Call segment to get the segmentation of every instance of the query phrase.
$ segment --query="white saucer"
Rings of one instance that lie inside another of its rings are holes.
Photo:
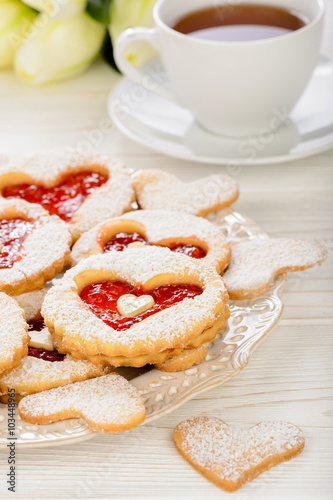
[[[259,164],[285,162],[317,154],[333,147],[333,58],[322,56],[307,89],[286,124],[277,131],[273,131],[268,128],[262,130],[258,136],[251,138],[229,138],[215,135],[202,128],[195,122],[191,113],[187,110],[149,91],[125,77],[111,93],[108,100],[108,111],[114,123],[123,133],[137,142],[151,149],[171,156],[188,160],[213,164]],[[158,58],[147,64],[151,77],[166,82],[166,76]]]

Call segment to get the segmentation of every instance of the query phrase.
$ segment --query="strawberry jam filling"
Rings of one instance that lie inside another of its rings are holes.
[[[29,234],[34,229],[35,223],[31,221],[27,221],[22,219],[16,218],[18,219],[0,220],[0,269],[11,268],[14,264],[14,263],[22,258],[21,253],[22,245],[24,241]]]
[[[111,250],[122,251],[130,244],[135,242],[139,242],[147,245],[151,245],[143,236],[136,232],[130,233],[121,232],[117,234],[104,244],[104,253]],[[166,246],[176,252],[185,254],[191,257],[199,259],[206,256],[206,252],[202,248],[189,244],[182,244],[172,243]]]
[[[65,354],[61,354],[55,349],[51,351],[41,348],[32,347],[28,346],[28,355],[37,358],[52,362],[57,362],[61,361],[65,358]],[[43,319],[31,321],[28,324],[28,331],[41,331],[46,326]]]
[[[193,298],[202,293],[202,289],[194,285],[167,285],[158,287],[150,291],[144,291],[127,283],[118,281],[115,282],[107,281],[90,284],[82,290],[80,297],[96,316],[102,320],[109,326],[118,331],[123,331],[140,322],[146,318],[172,306],[180,302],[186,298]],[[156,303],[151,308],[135,317],[124,317],[118,312],[117,305],[117,301],[123,294],[132,294],[138,297],[142,295],[151,295]]]
[[[136,232],[130,234],[128,233],[122,232],[117,234],[104,244],[104,253],[111,251],[111,250],[122,251],[130,244],[136,242],[144,243],[148,245],[147,240],[143,236]]]
[[[23,199],[31,203],[38,203],[50,213],[57,215],[66,222],[68,222],[84,201],[89,196],[107,181],[108,177],[99,173],[86,171],[77,173],[69,176],[62,181],[59,185],[51,188],[46,188],[41,185],[27,184],[22,184],[5,187],[1,195],[7,198],[18,198]]]

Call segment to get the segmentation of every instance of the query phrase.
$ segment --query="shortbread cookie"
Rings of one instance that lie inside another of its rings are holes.
[[[265,292],[276,276],[289,272],[297,271],[301,271],[321,263],[327,258],[327,250],[322,244],[315,240],[309,241],[303,240],[281,239],[255,239],[251,240],[246,240],[232,245],[232,257],[231,262],[223,277],[227,286],[228,292],[231,299],[245,299],[257,296]]]
[[[69,385],[23,398],[19,405],[19,411],[21,418],[31,423],[44,424],[71,418],[82,418],[93,431],[116,433],[131,430],[145,420],[145,408],[137,389],[121,376],[114,373],[105,376]]]
[[[0,168],[0,192],[2,197],[9,198],[20,198],[32,203],[39,203],[52,214],[56,214],[67,223],[74,240],[98,223],[107,218],[118,216],[129,210],[134,199],[134,192],[130,175],[125,166],[106,155],[102,155],[68,149],[64,151],[53,150],[36,152],[12,159]]]
[[[185,183],[170,173],[155,169],[149,169],[138,172],[135,177],[135,189],[139,206],[143,209],[164,209],[177,211],[202,216],[206,215],[214,211],[227,207],[236,201],[238,197],[238,184],[234,179],[226,175],[214,175],[189,183]]]
[[[125,214],[120,217],[105,221],[86,233],[77,241],[72,250],[72,264],[77,264],[82,258],[114,250],[121,251],[130,246],[150,245],[165,246],[176,252],[183,253],[191,257],[200,259],[209,265],[213,265],[219,272],[223,271],[230,261],[231,251],[226,239],[218,228],[207,220],[193,215],[165,210],[137,210]]]
[[[40,205],[27,203],[21,200],[8,200],[0,199],[0,291],[16,295],[28,292],[43,287],[45,283],[53,278],[57,272],[60,272],[70,259],[70,249],[71,237],[66,225],[59,217],[54,215],[50,216]]]
[[[201,261],[160,247],[148,246],[144,248],[129,248],[122,252],[112,252],[83,260],[71,270],[49,290],[43,303],[42,312],[45,322],[52,332],[56,348],[62,353],[69,353],[80,359],[88,359],[94,363],[108,363],[114,366],[142,366],[148,363],[159,363],[178,355],[186,348],[198,347],[204,343],[211,341],[224,326],[229,315],[228,298],[223,280],[213,268],[205,265]],[[119,300],[125,295],[133,295],[132,300],[127,302],[127,314],[119,312]],[[139,312],[142,302],[152,297],[155,303],[143,312]]]
[[[211,417],[196,417],[180,423],[174,430],[174,439],[177,450],[192,466],[213,483],[229,492],[233,492],[242,486],[273,466],[290,459],[301,453],[304,447],[304,436],[302,430],[289,422],[262,422],[248,429],[233,428],[220,419]]]
[[[27,395],[32,394],[80,381],[105,375],[111,371],[111,367],[105,367],[97,366],[87,361],[76,360],[72,356],[59,354],[54,348],[53,340],[49,332],[42,319],[29,321],[29,348],[28,355],[22,359],[21,365],[0,379],[0,401],[6,403],[8,399],[8,389],[15,389],[15,394],[17,402]]]
[[[169,359],[162,363],[154,365],[158,370],[168,372],[174,372],[188,369],[194,365],[200,364],[206,357],[208,352],[208,349],[206,345],[203,345],[197,348],[185,350],[179,355],[175,357]]]
[[[42,304],[46,294],[51,287],[53,282],[49,282],[41,289],[30,292],[24,293],[13,297],[17,302],[24,312],[26,321],[29,322],[41,318],[41,310]]]
[[[0,377],[10,372],[20,364],[22,359],[28,354],[28,342],[29,338],[27,332],[28,327],[25,321],[23,310],[18,305],[15,300],[5,294],[0,292]]]

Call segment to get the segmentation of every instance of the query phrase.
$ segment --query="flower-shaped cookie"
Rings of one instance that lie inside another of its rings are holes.
[[[10,372],[20,364],[22,359],[28,354],[28,342],[29,338],[27,332],[27,324],[26,324],[23,310],[19,307],[15,300],[5,294],[0,292],[0,377]]]
[[[236,201],[238,197],[238,184],[234,179],[226,175],[214,175],[188,183],[184,183],[174,175],[170,173],[155,169],[149,169],[138,172],[135,177],[135,181],[134,185],[139,206],[143,209],[164,209],[177,211],[202,216],[206,215],[214,211],[227,207]]]
[[[286,273],[296,271],[301,271],[321,263],[326,259],[327,251],[324,245],[314,240],[300,240],[282,239],[261,239],[245,240],[238,243],[232,244],[232,255],[231,262],[223,277],[227,286],[228,292],[231,299],[245,299],[257,296],[265,292],[276,276]]]
[[[46,295],[42,308],[42,314],[48,327],[52,330],[55,346],[61,353],[69,353],[80,359],[88,359],[97,364],[109,363],[114,366],[142,366],[148,363],[158,363],[181,353],[184,348],[197,347],[213,339],[224,326],[229,314],[227,293],[222,279],[213,268],[187,256],[173,252],[166,248],[150,246],[143,248],[129,248],[122,252],[112,252],[83,260],[56,283]]]
[[[194,258],[202,258],[203,262],[214,266],[219,272],[224,270],[229,263],[231,254],[229,245],[220,230],[214,225],[205,219],[188,214],[164,210],[137,210],[125,214],[120,217],[103,222],[83,235],[73,247],[71,257],[74,265],[83,258],[113,250],[122,251],[129,245],[153,245],[169,247],[173,251],[186,254]]]
[[[57,215],[50,216],[47,211],[37,204],[31,204],[21,200],[8,200],[0,199],[0,291],[16,295],[43,287],[44,283],[53,278],[56,273],[61,271],[70,259],[70,249],[71,237],[66,225]]]
[[[0,193],[2,197],[24,199],[31,203],[39,203],[52,214],[56,214],[67,223],[74,241],[82,234],[106,218],[118,216],[129,210],[134,197],[131,177],[125,166],[113,160],[108,155],[100,155],[68,149],[64,151],[42,151],[15,158],[0,167]]]

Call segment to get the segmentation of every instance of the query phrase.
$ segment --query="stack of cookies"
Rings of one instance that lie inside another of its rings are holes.
[[[171,174],[157,170],[147,170],[131,174],[126,167],[106,156],[68,150],[36,153],[13,159],[0,166],[0,395],[2,403],[7,401],[9,392],[14,389],[22,417],[29,421],[42,423],[81,415],[94,430],[114,432],[130,429],[144,421],[144,407],[136,390],[120,376],[110,372],[118,366],[141,367],[148,364],[165,371],[179,371],[202,362],[207,354],[207,346],[225,326],[229,316],[228,298],[240,300],[263,293],[277,274],[305,269],[323,261],[326,256],[326,249],[318,242],[280,239],[252,239],[238,243],[228,242],[219,229],[203,217],[233,203],[238,197],[238,184],[229,176],[217,175],[186,184]],[[105,415],[93,420],[86,401],[96,400],[96,394],[108,399]],[[108,409],[115,406],[123,410],[111,413]],[[68,402],[76,400],[75,410]],[[61,271],[62,278],[53,279]]]

